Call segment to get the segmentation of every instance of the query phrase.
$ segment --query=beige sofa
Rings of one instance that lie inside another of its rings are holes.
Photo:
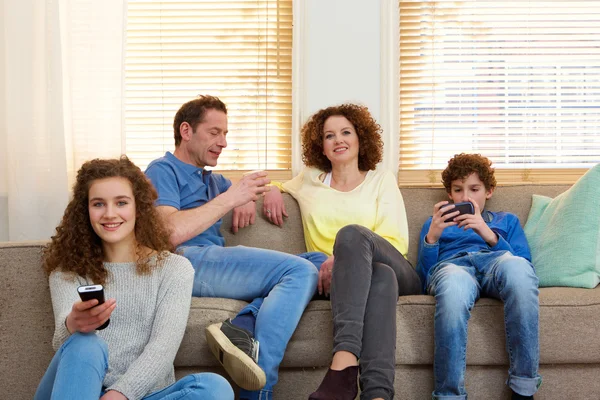
[[[43,243],[2,243],[0,249],[0,399],[30,399],[53,353],[51,346],[53,319],[47,281],[40,267],[40,253]],[[600,399],[600,286],[595,289],[545,288],[540,291],[541,372],[544,381],[536,400]],[[429,400],[432,388],[433,330],[434,302],[432,296],[400,297],[397,308],[398,321],[396,355],[397,361],[395,386],[397,399]],[[280,370],[280,382],[275,389],[275,398],[279,400],[305,399],[317,386],[325,372],[331,357],[331,321],[329,301],[315,301],[309,305],[289,345]],[[475,306],[469,328],[468,362],[466,384],[470,399],[509,399],[509,392],[505,385],[508,366],[504,340],[502,304],[496,300],[482,299]],[[223,372],[207,348],[203,329],[209,324],[233,316],[245,304],[241,301],[214,298],[194,299],[186,333],[176,360],[177,374],[209,370]],[[252,226],[235,235],[225,232],[228,245],[243,245],[269,248],[294,253],[305,251],[298,206],[293,199],[285,197],[289,216],[283,229],[271,225],[261,218]],[[410,236],[410,262],[415,262],[420,227],[431,212],[432,204],[446,197],[442,189],[408,188],[402,190],[409,220]],[[516,186],[499,188],[487,205],[490,210],[506,210],[516,213],[524,224],[527,217],[533,193],[554,196],[569,187],[563,186]],[[230,227],[230,219],[226,218],[223,227]]]

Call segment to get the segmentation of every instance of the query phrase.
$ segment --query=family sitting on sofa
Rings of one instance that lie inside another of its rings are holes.
[[[538,284],[525,234],[516,215],[484,209],[497,186],[490,160],[478,154],[458,154],[450,160],[441,178],[450,200],[433,205],[432,215],[423,225],[416,269],[407,261],[408,229],[403,200],[393,174],[376,168],[383,154],[381,129],[365,107],[349,104],[323,109],[314,114],[302,128],[303,171],[287,183],[270,182],[265,172],[252,172],[235,183],[204,168],[217,166],[218,157],[227,145],[227,107],[217,97],[203,96],[183,104],[174,120],[175,151],[150,163],[145,175],[127,159],[88,161],[78,172],[73,197],[42,259],[49,277],[55,320],[54,348],[58,349],[36,391],[35,399],[234,399],[232,386],[219,375],[208,373],[191,374],[175,382],[173,361],[185,331],[191,296],[241,299],[250,303],[234,317],[208,327],[205,332],[210,349],[240,390],[239,399],[271,399],[285,349],[309,301],[319,298],[330,298],[333,321],[333,357],[327,373],[309,399],[355,399],[360,382],[361,399],[393,399],[394,391],[397,296],[426,293],[436,297],[433,399],[466,399],[465,384],[467,325],[473,305],[481,295],[503,301],[507,349],[510,363],[507,383],[514,399],[532,399],[540,384],[539,367]],[[291,194],[300,206],[307,252],[296,256],[270,250],[245,247],[225,247],[220,230],[222,217],[233,209],[233,232],[248,226],[256,219],[255,199],[264,194],[263,213],[273,224],[283,225],[286,214],[281,191]],[[79,300],[78,286],[103,284],[107,301]],[[454,204],[470,202],[473,213],[462,213]]]

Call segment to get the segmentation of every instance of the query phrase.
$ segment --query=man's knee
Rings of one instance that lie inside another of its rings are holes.
[[[316,266],[311,262],[303,258],[296,256],[290,256],[294,258],[290,262],[291,267],[288,272],[288,274],[296,278],[304,280],[309,283],[313,283],[316,284],[318,277],[318,270]]]

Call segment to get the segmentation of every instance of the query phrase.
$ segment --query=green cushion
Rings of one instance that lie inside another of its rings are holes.
[[[532,261],[540,281],[540,287],[557,286],[564,286],[588,288],[595,288],[600,281],[600,163],[592,168],[568,190],[553,199],[543,196],[533,195],[532,204],[528,218],[524,228],[532,254]]]

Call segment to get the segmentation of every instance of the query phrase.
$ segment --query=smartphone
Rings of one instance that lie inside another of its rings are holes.
[[[98,284],[99,285],[87,285],[79,286],[77,290],[80,297],[82,301],[87,301],[93,299],[98,299],[98,305],[105,303],[104,290],[103,286]],[[99,330],[103,330],[109,325],[110,319],[96,329]]]
[[[450,218],[447,219],[443,222],[452,222],[455,217],[460,215],[467,214],[474,214],[474,207],[472,203],[470,202],[462,202],[458,203],[454,203],[455,207],[448,210],[443,213],[442,216],[452,213],[458,210],[459,214]],[[449,204],[444,207],[446,207],[452,204]]]

